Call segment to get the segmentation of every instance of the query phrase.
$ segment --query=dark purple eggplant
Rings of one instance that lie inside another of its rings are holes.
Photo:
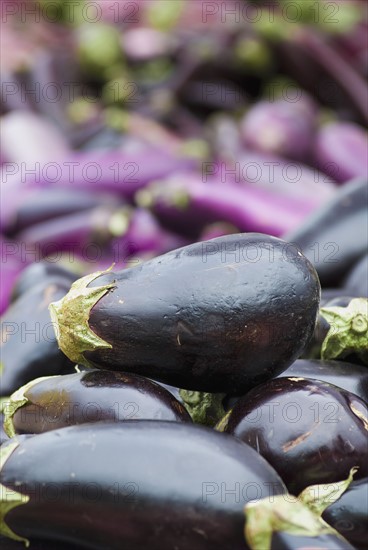
[[[354,178],[364,178],[367,176],[368,160],[368,141],[366,132],[363,128],[355,124],[343,122],[335,122],[322,127],[316,136],[314,154],[316,164],[318,168],[339,182],[344,183]]]
[[[253,498],[269,498],[285,493],[284,485],[271,467],[253,449],[232,437],[217,433],[212,430],[185,423],[135,420],[119,423],[101,422],[59,429],[31,437],[18,444],[15,437],[13,448],[8,445],[3,450],[1,477],[3,506],[8,496],[16,506],[4,514],[3,533],[7,527],[20,538],[46,538],[97,550],[131,548],[142,550],[147,548],[147,540],[152,549],[169,550],[206,549],[247,550],[243,532],[244,521],[243,508]]]
[[[368,404],[368,369],[364,366],[346,362],[333,360],[327,361],[308,359],[298,359],[276,378],[300,378],[317,379],[334,385],[356,395],[366,403]]]
[[[323,514],[323,519],[337,531],[346,539],[358,550],[366,550],[368,537],[368,477],[364,479],[353,481],[344,494],[335,502],[328,507]]]
[[[357,297],[368,297],[368,253],[357,262],[349,272],[344,282],[344,288],[348,290],[348,294],[354,293]]]
[[[51,305],[50,309],[61,348],[73,362],[114,370],[137,373],[180,388],[216,393],[236,391],[256,385],[287,368],[300,354],[313,332],[319,301],[320,289],[317,275],[312,266],[297,249],[278,239],[263,234],[235,234],[187,246],[120,272],[98,272],[75,282],[65,299]]]
[[[113,205],[113,200],[105,195],[98,194],[94,194],[73,189],[62,189],[48,188],[24,189],[19,185],[8,191],[8,200],[6,206],[4,203],[1,213],[2,219],[1,228],[4,233],[11,236],[35,224],[43,222],[59,216],[63,216],[94,208],[103,204],[107,204]]]
[[[349,290],[345,288],[321,288],[321,294],[320,307],[324,306],[333,300],[341,300],[344,304],[349,297],[350,299],[360,297],[361,295],[360,293]],[[338,305],[340,304],[335,304]]]
[[[236,436],[259,452],[279,473],[291,494],[296,495],[309,485],[333,483],[347,476],[351,468],[358,466],[357,478],[367,477],[368,471],[368,414],[367,405],[357,396],[336,386],[314,379],[292,377],[274,379],[253,389],[237,403],[218,425],[218,429]]]
[[[6,441],[9,439],[9,438],[4,429],[3,424],[4,420],[4,416],[2,412],[0,414],[0,445],[1,445]],[[2,406],[3,408],[3,403]],[[6,406],[5,404],[4,406]]]
[[[2,319],[2,362],[3,368],[1,373],[0,396],[9,396],[18,388],[36,377],[59,374],[68,365],[73,365],[63,353],[59,350],[48,310],[49,303],[58,298],[60,299],[67,293],[70,283],[63,280],[50,281],[46,280],[23,294],[10,306]]]
[[[96,370],[67,375],[42,378],[30,382],[10,396],[4,425],[10,438],[16,434],[27,433],[34,434],[77,424],[107,420],[115,422],[134,419],[144,419],[176,421],[191,421],[190,416],[185,407],[160,385],[148,379],[133,374]]]
[[[368,191],[367,179],[359,179],[346,184],[336,193],[334,198],[308,218],[298,229],[285,235],[284,239],[299,246],[301,250],[314,265],[318,273],[322,286],[339,286],[353,264],[366,254],[368,246],[368,217],[367,213]]]
[[[1,256],[1,273],[0,296],[0,316],[4,313],[10,304],[12,291],[17,279],[26,265],[26,262],[19,251],[19,243],[9,241],[0,236]]]
[[[68,269],[60,263],[53,263],[49,261],[42,261],[38,262],[34,262],[25,268],[17,279],[12,289],[12,301],[16,300],[23,294],[32,288],[36,286],[45,280],[53,280],[57,279],[65,280],[65,284],[71,285],[78,277],[76,273]]]

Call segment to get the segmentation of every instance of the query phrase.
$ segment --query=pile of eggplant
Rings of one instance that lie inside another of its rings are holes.
[[[359,0],[273,0],[228,0],[217,2],[171,0],[11,1],[3,3],[2,32],[5,48],[0,91],[1,250],[0,477],[0,544],[2,549],[63,550],[318,550],[368,550],[368,158],[367,9]]]

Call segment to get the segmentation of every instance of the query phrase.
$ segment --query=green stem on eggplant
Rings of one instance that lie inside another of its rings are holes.
[[[334,359],[354,353],[360,357],[364,363],[368,364],[368,298],[356,298],[351,300],[347,307],[329,307],[320,309],[320,315],[323,316],[330,325],[330,329],[322,345],[321,354],[321,359]]]
[[[223,405],[223,400],[226,394],[220,393],[210,393],[180,389],[179,393],[184,403],[184,404],[194,423],[212,427],[224,416],[225,412]]]

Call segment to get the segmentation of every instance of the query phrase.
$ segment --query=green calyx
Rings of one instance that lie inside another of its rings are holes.
[[[77,364],[82,364],[88,367],[94,366],[82,355],[86,351],[93,351],[97,349],[112,349],[111,345],[96,335],[91,329],[88,322],[91,310],[97,303],[107,292],[116,287],[115,283],[111,283],[103,286],[93,287],[88,287],[88,284],[100,276],[110,271],[113,266],[107,270],[94,273],[86,276],[74,282],[66,296],[57,302],[50,303],[49,309],[59,347],[68,358],[73,362]]]
[[[11,438],[15,436],[16,434],[13,422],[13,417],[17,410],[27,404],[30,400],[26,397],[26,393],[35,385],[44,380],[51,378],[56,378],[56,376],[50,376],[48,377],[41,377],[31,381],[17,390],[8,398],[7,398],[1,406],[2,411],[4,415],[4,422],[3,424],[5,433]]]
[[[344,540],[340,534],[323,520],[321,516],[325,509],[339,499],[349,486],[357,469],[355,466],[350,471],[347,479],[338,483],[315,485],[308,487],[297,497],[287,494],[279,495],[250,502],[244,508],[246,520],[244,534],[250,550],[270,550],[273,532],[284,532],[291,535],[313,537],[329,534]]]
[[[184,404],[192,419],[196,423],[212,427],[222,418],[225,413],[222,402],[225,394],[217,394],[185,390],[181,389],[179,392]]]
[[[25,504],[31,499],[28,495],[24,495],[8,488],[0,483],[0,534],[4,536],[17,541],[24,542],[25,546],[28,547],[30,543],[27,539],[16,534],[10,528],[5,522],[5,518],[8,512],[20,505]],[[0,449],[0,473],[2,470],[5,463],[19,444],[16,440],[14,442],[3,444]]]
[[[321,359],[333,359],[353,353],[357,354],[367,365],[368,363],[368,298],[357,298],[351,300],[347,307],[333,307],[321,308],[320,313],[330,325],[330,329],[322,345],[321,354]]]

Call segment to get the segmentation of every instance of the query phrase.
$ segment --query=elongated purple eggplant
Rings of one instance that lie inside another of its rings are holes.
[[[221,221],[232,224],[242,231],[261,231],[275,236],[279,236],[290,230],[299,226],[302,221],[312,210],[310,206],[295,198],[288,198],[274,194],[253,186],[241,186],[236,184],[233,179],[225,183],[218,178],[206,178],[207,182],[197,173],[175,174],[165,181],[155,183],[137,195],[138,203],[144,206],[148,206],[164,221],[180,219],[180,226],[190,225],[201,230],[206,224]]]
[[[283,483],[267,462],[248,446],[233,438],[202,427],[184,423],[135,420],[118,423],[101,422],[59,429],[31,437],[4,449],[1,473],[2,495],[1,507],[7,506],[7,499],[12,499],[13,508],[4,510],[3,533],[23,539],[37,537],[77,544],[80,548],[109,549],[133,548],[137,550],[146,549],[148,539],[152,549],[168,550],[174,548],[178,550],[196,549],[247,550],[243,534],[243,507],[250,499],[270,497],[286,492]],[[44,521],[33,521],[36,516]]]
[[[365,255],[368,247],[368,217],[367,213],[368,187],[366,178],[345,184],[337,193],[334,198],[308,218],[299,228],[286,234],[283,238],[289,242],[296,243],[302,251],[315,266],[319,276],[322,286],[340,286],[343,278],[350,269],[352,265]]]
[[[72,425],[107,420],[115,422],[134,419],[149,419],[177,421],[191,421],[190,417],[184,406],[159,384],[137,375],[107,371],[97,370],[66,375],[41,378],[30,382],[18,390],[10,397],[5,414],[5,427],[9,436],[24,433],[40,433]]]
[[[337,181],[341,183],[345,183],[351,179],[360,177],[363,178],[367,177],[368,155],[368,141],[366,132],[360,126],[350,123],[335,122],[322,127],[316,137],[315,144],[314,155],[316,164],[319,169],[328,174]]]
[[[65,284],[72,284],[78,277],[77,273],[68,269],[59,262],[58,263],[54,263],[47,261],[42,261],[38,262],[35,262],[24,268],[22,272],[16,281],[12,289],[12,301],[16,300],[23,294],[32,288],[38,285],[45,280],[65,280]],[[73,268],[73,263],[69,265]]]
[[[359,467],[356,478],[364,478],[368,472],[368,406],[357,396],[336,386],[314,379],[293,377],[274,379],[253,389],[237,403],[218,425],[218,429],[234,435],[258,451],[279,473],[291,494],[296,495],[308,485],[333,483],[347,477],[349,470],[355,466]]]
[[[298,359],[289,367],[276,378],[300,378],[317,379],[334,385],[356,395],[368,404],[368,369],[363,366],[343,361],[337,361],[335,360],[327,361],[308,359]]]
[[[238,165],[235,171],[236,179],[241,185],[256,187],[286,199],[291,198],[306,205],[311,212],[333,197],[336,191],[335,180],[327,175],[311,168],[307,165],[300,162],[292,162],[280,156],[247,150],[242,150],[237,159]],[[226,172],[223,168],[223,176],[226,176]]]
[[[231,235],[187,246],[120,272],[96,273],[76,281],[64,300],[51,304],[50,309],[61,348],[73,362],[140,374],[181,388],[211,392],[241,391],[243,387],[253,386],[282,371],[298,357],[312,334],[318,309],[320,289],[317,275],[312,266],[297,249],[278,239],[257,233]]]
[[[323,519],[344,537],[358,550],[366,550],[367,546],[368,532],[368,477],[360,480],[354,481],[340,498],[326,509],[323,515]]]
[[[12,236],[22,230],[37,223],[41,223],[59,216],[63,216],[90,209],[95,208],[104,204],[115,206],[113,200],[106,195],[90,193],[73,189],[38,188],[34,189],[25,189],[18,185],[8,192],[8,200],[6,205],[4,204],[1,210],[1,215],[2,219],[1,226],[2,231],[8,235]],[[9,197],[12,191],[13,196]]]
[[[68,291],[69,283],[60,280],[52,282],[47,281],[39,284],[20,296],[8,309],[2,320],[2,337],[1,341],[2,353],[2,367],[0,386],[0,396],[9,396],[19,387],[37,377],[59,374],[68,365],[72,365],[65,355],[58,349],[57,343],[48,310],[49,303],[58,298],[62,298]]]
[[[344,288],[349,290],[348,291],[349,296],[354,291],[354,295],[362,297],[368,297],[368,253],[357,262],[349,272],[344,282]]]
[[[272,153],[284,157],[304,161],[308,158],[312,148],[317,119],[317,108],[311,97],[304,93],[298,101],[292,102],[282,99],[272,102],[260,101],[248,110],[241,123],[241,132],[245,145],[265,153]]]
[[[27,228],[17,235],[17,239],[29,247],[34,247],[39,257],[55,254],[59,251],[82,251],[88,259],[88,246],[91,245],[90,255],[101,257],[105,245],[109,243],[116,231],[118,234],[125,229],[127,222],[126,208],[118,209],[102,206],[89,210],[59,217],[39,223]]]
[[[77,153],[58,163],[57,179],[53,170],[43,170],[35,176],[29,173],[25,179],[25,184],[30,187],[37,186],[50,186],[66,188],[77,190],[111,193],[123,198],[131,199],[136,191],[145,186],[148,182],[165,177],[174,171],[179,170],[194,169],[197,163],[193,158],[174,156],[154,148],[142,147],[132,151],[102,152]],[[15,173],[14,177],[19,180],[19,174]]]

